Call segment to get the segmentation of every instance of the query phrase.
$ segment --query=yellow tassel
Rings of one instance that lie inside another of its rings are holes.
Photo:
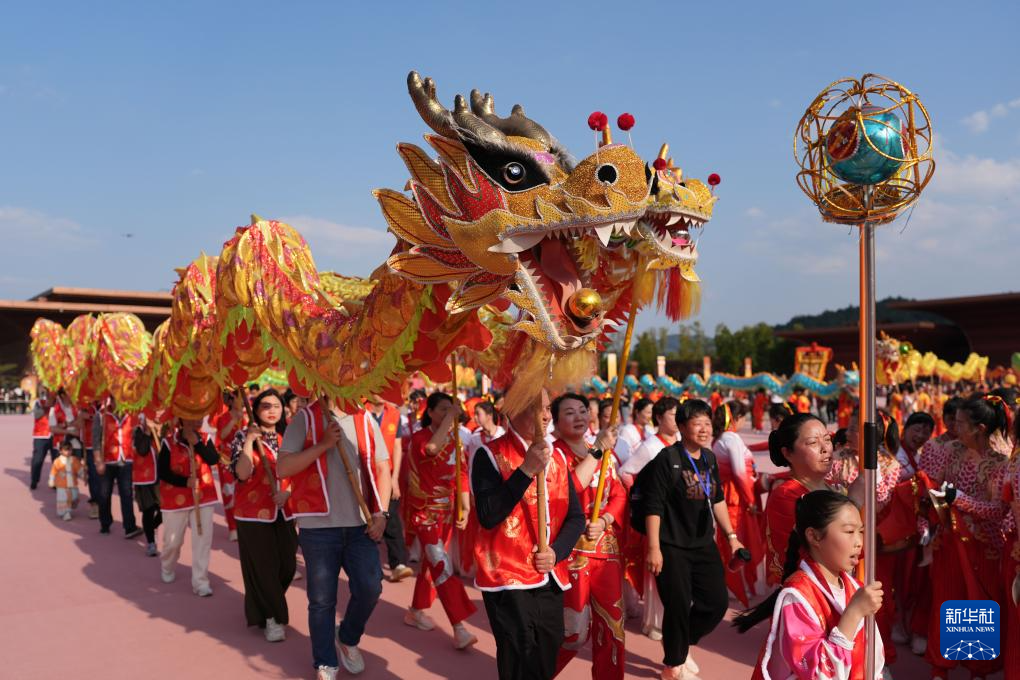
[[[535,342],[528,340],[528,346],[522,353],[522,357],[513,373],[512,383],[504,396],[503,412],[509,418],[513,418],[528,409],[531,404],[539,397],[549,375],[549,368],[552,355],[551,351]]]
[[[692,282],[682,278],[682,305],[681,318],[688,318],[700,311],[701,299],[701,287],[700,282]]]
[[[655,293],[656,284],[657,280],[656,273],[646,269],[642,269],[637,275],[635,280],[633,294],[637,297],[638,303],[638,308],[644,308],[650,304]]]

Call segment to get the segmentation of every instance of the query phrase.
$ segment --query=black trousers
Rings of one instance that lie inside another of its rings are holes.
[[[31,487],[35,488],[39,483],[47,452],[50,452],[52,461],[56,459],[55,449],[52,449],[51,442],[51,438],[44,439],[38,438],[33,438],[33,448],[30,471],[30,479]]]
[[[565,635],[563,609],[563,592],[551,579],[549,585],[527,590],[507,590],[481,593],[497,648],[497,667],[500,680],[549,680],[555,676],[557,656]]]
[[[724,568],[715,541],[703,547],[686,549],[662,545],[663,567],[661,573],[656,577],[657,589],[664,607],[662,634],[665,666],[681,666],[687,659],[689,647],[716,628],[725,616],[728,606],[728,596]]]
[[[101,484],[99,503],[100,524],[102,529],[108,530],[113,523],[112,508],[113,485],[117,485],[123,524],[125,533],[129,533],[138,528],[134,512],[133,501],[132,463],[123,463],[121,464],[107,464],[105,471],[100,480]]]
[[[140,484],[134,486],[134,493],[142,518],[142,526],[148,543],[155,543],[155,531],[162,522],[162,516],[159,501],[159,490],[157,484]]]
[[[273,523],[248,521],[238,518],[237,524],[239,555],[245,592],[244,603],[247,625],[264,627],[266,619],[272,618],[281,625],[289,624],[289,612],[285,594],[295,575],[298,540],[294,521],[287,521],[281,512]]]
[[[387,553],[389,569],[392,569],[399,565],[406,565],[409,559],[403,523],[400,516],[399,499],[390,499],[388,511],[390,515],[384,531],[384,537]]]

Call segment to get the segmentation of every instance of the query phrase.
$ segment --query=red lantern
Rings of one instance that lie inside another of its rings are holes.
[[[617,120],[617,125],[620,130],[624,131],[628,131],[635,125],[635,119],[633,115],[629,113],[622,113]]]
[[[588,116],[588,126],[595,131],[602,131],[608,126],[608,118],[606,114],[600,111],[595,111]]]

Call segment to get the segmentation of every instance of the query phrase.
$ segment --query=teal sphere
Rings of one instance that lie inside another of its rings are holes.
[[[898,172],[903,163],[900,159],[905,157],[902,133],[902,120],[892,112],[878,113],[881,109],[866,104],[861,110],[864,116],[863,125],[859,125],[856,115],[856,109],[852,109],[841,116],[827,133],[824,147],[827,161],[833,173],[840,179],[846,182],[859,185],[874,185],[887,180]],[[886,155],[894,158],[887,158],[873,149],[872,145]]]

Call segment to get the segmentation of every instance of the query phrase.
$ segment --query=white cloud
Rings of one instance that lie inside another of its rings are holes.
[[[932,193],[965,197],[993,197],[1020,192],[1020,157],[1001,161],[996,159],[979,157],[972,155],[960,156],[948,150],[936,151],[936,168],[930,189]]]
[[[336,268],[339,273],[349,275],[366,275],[385,260],[395,243],[395,238],[385,229],[345,225],[322,218],[305,215],[296,215],[280,219],[297,229],[307,241],[318,267],[323,270]]]
[[[1008,115],[1011,110],[1020,108],[1020,97],[1005,103],[1001,102],[994,105],[986,110],[979,110],[972,113],[965,117],[962,122],[972,132],[976,134],[987,132],[991,125],[993,119],[1002,118]]]
[[[758,219],[764,217],[765,214],[763,210],[760,208],[752,206],[744,211],[746,217],[754,219]]]
[[[34,209],[6,205],[0,207],[0,234],[6,243],[37,244],[45,243],[48,247],[71,246],[79,246],[91,240],[84,232],[78,222],[67,218],[56,217]]]

